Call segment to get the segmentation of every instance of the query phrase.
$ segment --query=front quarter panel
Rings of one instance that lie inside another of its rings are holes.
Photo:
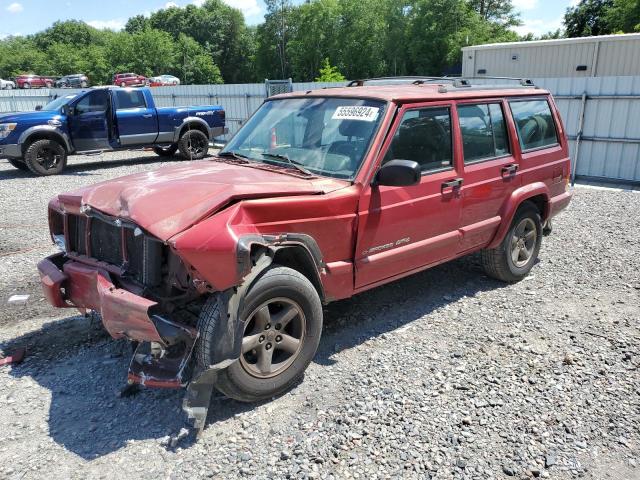
[[[350,297],[353,290],[352,263],[356,223],[356,211],[360,188],[355,185],[329,194],[249,200],[242,201],[207,219],[170,240],[178,254],[194,269],[194,274],[211,285],[214,290],[223,291],[240,284],[245,273],[243,267],[245,262],[239,256],[239,241],[245,236],[277,236],[287,234],[303,234],[311,237],[318,246],[322,256],[322,265],[317,265],[324,290],[329,299]]]

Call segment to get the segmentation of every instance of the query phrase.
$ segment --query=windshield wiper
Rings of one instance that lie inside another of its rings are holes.
[[[239,160],[246,163],[249,163],[250,157],[247,156],[238,152],[232,151],[224,151],[226,152],[221,152],[216,156],[220,157],[235,158],[233,159]]]
[[[293,160],[286,155],[282,154],[276,154],[265,152],[262,155],[270,158],[281,159],[285,160],[287,163],[296,169],[310,176],[314,176],[314,174],[305,168],[303,167],[301,163]]]

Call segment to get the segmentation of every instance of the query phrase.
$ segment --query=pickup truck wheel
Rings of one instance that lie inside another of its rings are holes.
[[[178,144],[172,144],[170,145],[165,147],[159,146],[155,146],[153,147],[153,151],[158,155],[162,157],[168,157],[173,156],[176,152],[178,148]]]
[[[17,159],[7,158],[8,162],[14,167],[20,170],[24,171],[28,171],[28,167],[27,166],[22,160]]]
[[[201,130],[188,130],[179,138],[178,147],[181,154],[187,159],[192,160],[196,160],[204,158],[207,155],[209,146],[209,139]]]
[[[252,402],[265,400],[284,392],[297,383],[316,353],[322,330],[322,306],[317,292],[309,280],[299,272],[286,267],[272,266],[256,281],[247,294],[240,312],[240,318],[245,324],[240,359],[219,373],[215,383],[216,388],[229,397],[245,402]],[[215,324],[220,321],[217,299],[213,298],[204,308],[198,324],[200,338],[196,352],[199,363],[204,366],[209,365],[212,359],[213,333]]]
[[[522,280],[531,270],[537,258],[541,246],[542,234],[542,226],[540,212],[532,202],[524,202],[517,211],[510,228],[500,246],[494,249],[486,249],[481,252],[481,258],[483,266],[487,275],[499,280],[512,283]]]
[[[65,150],[60,143],[54,140],[44,139],[37,140],[30,144],[26,150],[25,155],[25,164],[31,172],[39,176],[47,176],[61,173],[66,165],[67,155]]]

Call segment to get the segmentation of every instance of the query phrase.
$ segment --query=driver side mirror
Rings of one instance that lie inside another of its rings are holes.
[[[394,159],[384,164],[378,171],[374,180],[374,185],[399,186],[411,186],[420,183],[421,173],[420,165],[416,161],[398,159]]]
[[[69,116],[73,115],[73,107],[72,107],[67,104],[66,104],[62,106],[62,113],[67,116]]]
[[[43,105],[36,105],[35,110],[36,111],[41,111],[43,107],[41,106]]]

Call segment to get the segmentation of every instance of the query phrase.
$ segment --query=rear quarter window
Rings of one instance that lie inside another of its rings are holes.
[[[509,103],[516,126],[520,145],[523,151],[547,147],[558,144],[557,131],[549,103],[546,99],[537,99],[535,100],[512,100]]]
[[[121,110],[125,109],[146,108],[146,103],[143,92],[138,90],[115,90],[115,99],[116,109]]]

